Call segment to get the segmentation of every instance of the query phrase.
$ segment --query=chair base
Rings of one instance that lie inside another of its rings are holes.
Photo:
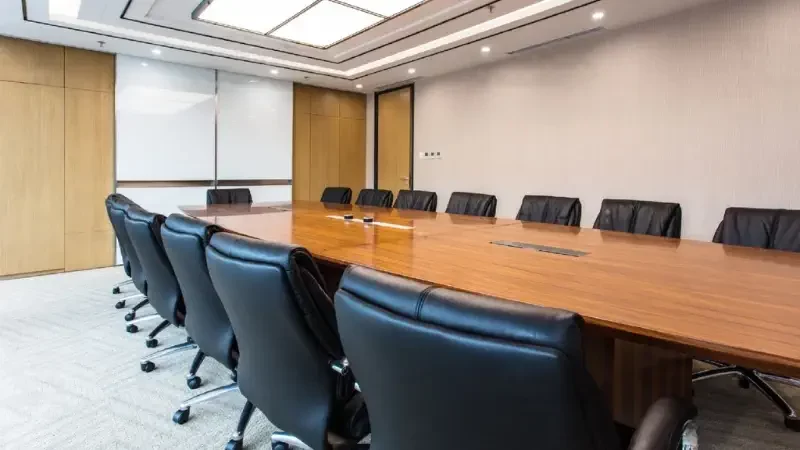
[[[150,372],[155,369],[155,365],[151,360],[188,350],[197,349],[197,344],[186,342],[171,346],[158,351],[147,356],[140,361],[141,370],[144,372]]]
[[[181,403],[178,410],[173,415],[173,423],[182,424],[188,422],[191,406],[206,402],[222,395],[233,392],[238,392],[239,388],[237,383],[233,383],[228,385],[215,388],[197,395]]]
[[[693,382],[700,381],[721,376],[733,375],[739,377],[741,387],[746,388],[752,385],[757,389],[775,405],[779,408],[784,416],[784,425],[789,429],[796,432],[800,432],[800,417],[794,408],[780,393],[767,383],[767,380],[777,381],[796,386],[800,386],[800,380],[798,380],[761,373],[755,370],[733,365],[726,365],[713,361],[703,361],[714,366],[714,368],[697,372],[692,375]]]
[[[297,437],[288,433],[282,432],[274,432],[271,436],[271,448],[274,450],[314,450]],[[333,449],[338,450],[369,450],[369,444],[363,444],[355,443],[351,444],[339,443],[332,446]]]
[[[129,284],[133,283],[133,280],[129,279],[129,280],[124,281],[117,284],[113,286],[112,290],[112,294],[120,294],[121,292],[121,287]],[[120,309],[122,308],[117,308]]]

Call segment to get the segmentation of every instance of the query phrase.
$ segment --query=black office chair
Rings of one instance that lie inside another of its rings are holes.
[[[207,265],[205,251],[211,236],[222,229],[199,220],[178,214],[172,214],[161,227],[161,234],[165,250],[173,269],[185,301],[186,312],[184,321],[187,331],[199,348],[196,359],[197,365],[205,356],[209,356],[222,364],[235,374],[238,363],[238,348],[230,321],[211,281]],[[189,419],[190,407],[227,393],[238,391],[238,385],[234,383],[210,390],[183,402],[173,417],[173,421],[181,425]],[[252,405],[248,402],[245,406],[237,429],[227,447],[230,450],[241,448],[244,431],[252,413]],[[196,374],[197,367],[193,365],[187,378],[187,383],[193,390],[201,385],[201,379]]]
[[[164,250],[161,238],[161,226],[166,218],[159,214],[155,214],[140,208],[131,207],[126,210],[125,221],[125,227],[147,278],[147,291],[150,304],[157,312],[156,316],[164,319],[148,336],[146,343],[147,348],[157,347],[158,342],[154,337],[169,325],[180,327],[184,326],[185,307],[181,291],[170,263]],[[178,352],[198,348],[190,338],[186,342],[166,348],[145,357],[140,363],[142,371],[150,372],[156,368],[152,360]],[[141,321],[145,318],[135,320],[129,323]]]
[[[442,449],[481,450],[499,448],[513,450],[610,450],[622,448],[606,400],[585,367],[582,345],[582,319],[577,314],[439,288],[361,267],[352,267],[346,272],[335,297],[336,317],[349,363],[367,400],[372,424],[371,445],[382,450],[438,450]],[[680,450],[683,439],[696,441],[695,407],[679,400],[662,398],[648,410],[629,447],[636,450]]]
[[[355,203],[356,205],[365,206],[383,207],[388,208],[392,206],[393,198],[393,194],[391,190],[375,189],[361,189]]]
[[[393,207],[397,209],[407,209],[432,212],[435,212],[437,208],[438,198],[435,192],[416,190],[399,190]]]
[[[462,192],[454,192],[450,197],[445,213],[458,214],[485,217],[495,217],[496,211],[497,200],[495,196],[486,194]]]
[[[352,190],[348,187],[326,187],[323,192],[320,201],[324,203],[348,204],[351,202],[352,194]]]
[[[107,212],[113,229],[118,240],[124,263],[125,271],[131,278],[131,282],[140,293],[126,297],[118,301],[114,306],[118,309],[123,309],[128,301],[140,300],[125,316],[126,320],[134,320],[137,311],[149,303],[147,296],[147,285],[145,275],[128,235],[125,225],[125,211],[131,207],[139,207],[133,202],[119,194],[110,194],[106,200]],[[131,330],[136,331],[137,327],[133,324]]]
[[[327,295],[324,281],[309,253],[304,248],[261,241],[227,233],[215,233],[206,252],[211,279],[231,320],[241,352],[238,371],[240,389],[243,395],[264,413],[272,423],[286,432],[272,434],[272,449],[288,449],[290,445],[317,450],[347,449],[358,448],[357,443],[370,432],[362,396],[355,390],[352,375],[341,362],[344,357],[337,331],[332,301]]]
[[[601,209],[594,223],[594,229],[605,230],[674,238],[680,238],[682,215],[680,204],[646,201],[609,199],[603,199]]]
[[[209,189],[207,192],[207,205],[224,204],[250,204],[253,202],[251,193],[248,188],[235,188],[233,189]]]
[[[111,221],[111,209],[115,203],[119,203],[120,205],[127,204],[136,204],[122,194],[110,194],[105,201],[106,210],[110,221]],[[127,249],[120,246],[120,252],[122,259],[124,271],[129,278],[131,277],[130,263],[127,254]],[[121,287],[134,283],[132,279],[129,279],[116,284],[112,288],[112,294],[121,294]],[[119,241],[119,234],[114,226],[113,222],[111,222],[113,228]],[[121,309],[125,306],[123,302],[117,309]]]
[[[800,211],[792,210],[742,208],[733,207],[726,210],[713,238],[713,243],[796,252],[800,252]],[[739,377],[740,387],[747,388],[752,384],[781,410],[784,416],[784,423],[787,428],[794,431],[800,431],[800,419],[795,409],[779,392],[769,385],[767,380],[800,387],[800,380],[760,372],[756,370],[709,360],[703,360],[715,368],[696,372],[693,376],[693,381],[699,381],[720,376],[731,375]]]
[[[580,226],[582,209],[580,200],[577,198],[570,198],[549,196],[527,195],[523,198],[521,206],[516,217],[517,220],[536,222],[569,226]]]

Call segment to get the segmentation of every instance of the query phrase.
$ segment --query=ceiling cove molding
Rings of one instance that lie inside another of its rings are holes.
[[[449,50],[448,46],[492,31],[569,4],[579,0],[543,0],[536,3],[433,40],[348,70],[341,70],[288,60],[176,38],[158,35],[143,31],[127,29],[64,15],[57,12],[49,14],[49,19],[77,31],[87,31],[106,36],[127,39],[139,42],[162,46],[178,50],[186,50],[213,56],[235,59],[241,61],[330,76],[341,79],[352,80],[390,69],[394,63],[408,63],[410,59],[414,61],[434,55],[429,54],[413,60],[415,56],[439,50],[439,53]],[[511,29],[496,33],[495,35],[535,23],[543,19],[520,25]],[[475,40],[485,39],[491,36],[483,36]],[[26,18],[25,20],[43,24]]]

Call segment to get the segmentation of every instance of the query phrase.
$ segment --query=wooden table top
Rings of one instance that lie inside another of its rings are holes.
[[[325,205],[315,202],[295,202],[288,204],[242,206],[186,207],[185,212],[231,230],[258,238],[302,245],[320,259],[341,264],[356,264],[439,285],[515,301],[566,309],[581,314],[587,323],[624,338],[682,350],[694,356],[712,358],[791,376],[800,375],[800,254],[720,245],[690,240],[680,240],[497,219],[342,205]],[[492,241],[513,241],[587,252],[585,256],[576,257],[497,245]],[[368,225],[328,217],[350,213],[357,219],[371,215],[379,224]]]

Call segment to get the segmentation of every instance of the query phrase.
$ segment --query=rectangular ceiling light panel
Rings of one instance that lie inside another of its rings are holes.
[[[376,24],[384,20],[382,17],[326,0],[322,0],[269,35],[274,37],[317,47],[327,47]]]
[[[390,17],[400,13],[424,2],[426,0],[339,0],[342,2],[383,16]]]
[[[197,17],[200,20],[259,33],[265,34],[294,16],[313,3],[316,0],[212,0],[200,13]]]

